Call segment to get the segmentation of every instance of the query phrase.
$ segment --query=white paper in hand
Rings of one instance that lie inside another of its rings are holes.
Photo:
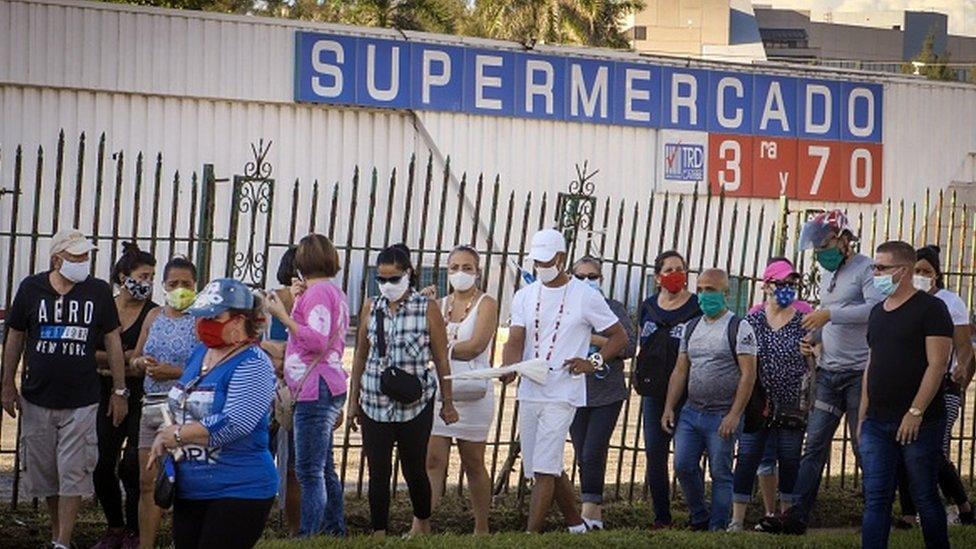
[[[446,377],[449,379],[492,379],[499,378],[510,373],[516,373],[526,377],[539,384],[545,384],[548,378],[549,370],[547,362],[542,359],[536,358],[510,365],[505,367],[493,368],[488,368],[457,373]]]

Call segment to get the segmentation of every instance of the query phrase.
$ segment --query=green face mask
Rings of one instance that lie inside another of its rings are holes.
[[[816,251],[815,256],[817,261],[826,271],[834,272],[838,269],[844,260],[844,256],[838,247],[832,247],[827,249]]]
[[[726,309],[726,301],[724,292],[712,291],[704,291],[698,294],[699,305],[704,314],[710,318],[715,318]]]
[[[189,307],[194,301],[197,293],[193,290],[184,288],[177,288],[166,293],[167,304],[177,311],[182,311]]]

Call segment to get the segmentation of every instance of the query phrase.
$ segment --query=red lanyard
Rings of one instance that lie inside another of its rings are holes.
[[[545,358],[547,362],[551,359],[558,335],[565,306],[565,300],[570,283],[567,283],[561,300],[559,309],[556,318],[553,334],[548,351]],[[540,316],[542,292],[542,287],[540,286],[535,309],[534,328],[534,354],[535,358],[540,358],[539,350]]]

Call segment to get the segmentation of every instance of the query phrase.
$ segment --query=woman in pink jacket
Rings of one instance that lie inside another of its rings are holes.
[[[293,424],[295,451],[295,469],[301,491],[300,536],[306,537],[321,534],[344,536],[343,490],[335,470],[332,452],[333,431],[341,425],[347,389],[347,375],[342,366],[345,336],[349,323],[349,312],[345,294],[330,280],[339,270],[338,254],[332,242],[324,235],[312,234],[303,238],[298,245],[294,262],[297,279],[291,287],[295,300],[290,316],[278,298],[269,293],[269,310],[288,328],[288,340],[284,361],[284,378],[296,401]]]

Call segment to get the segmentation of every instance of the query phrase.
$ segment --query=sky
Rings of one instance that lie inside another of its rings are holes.
[[[790,7],[808,9],[828,9],[834,11],[912,10],[925,11],[936,11],[948,14],[949,33],[976,36],[976,0],[805,0],[753,0],[753,4],[771,4],[776,7]]]

